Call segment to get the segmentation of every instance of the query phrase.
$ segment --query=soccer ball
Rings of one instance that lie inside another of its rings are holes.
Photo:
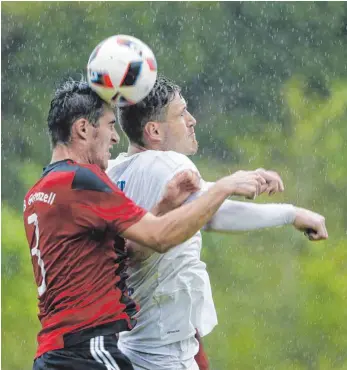
[[[125,35],[116,35],[110,37],[99,43],[89,57],[87,68],[88,84],[102,99],[113,106],[125,106],[135,104],[145,98],[154,86],[157,75],[157,65],[155,57],[151,49],[144,43],[140,40],[134,37]]]

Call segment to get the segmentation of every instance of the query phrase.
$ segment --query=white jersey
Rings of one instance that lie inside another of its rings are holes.
[[[198,349],[198,344],[194,336],[197,328],[201,336],[208,334],[218,322],[213,301],[209,277],[206,270],[206,265],[200,259],[201,245],[201,233],[198,232],[186,242],[171,249],[165,254],[154,253],[146,260],[135,264],[128,268],[129,277],[127,281],[129,293],[140,304],[140,310],[137,316],[137,324],[133,330],[120,334],[119,347],[131,360],[136,370],[177,370],[194,368],[194,356]],[[151,210],[160,200],[166,185],[176,173],[186,169],[190,169],[199,172],[191,160],[180,153],[148,150],[134,155],[120,154],[117,159],[109,161],[107,173],[110,177],[126,195],[143,208]],[[249,230],[283,225],[293,223],[295,216],[295,207],[288,204],[258,204],[226,200],[206,227],[218,231]],[[201,180],[201,190],[204,191],[211,185]],[[194,194],[189,200],[194,198],[199,194]]]
[[[130,358],[133,362],[151,370],[162,369],[184,369],[191,366],[198,348],[198,344],[194,337],[197,328],[201,336],[209,334],[217,323],[217,317],[213,301],[209,277],[206,270],[206,264],[200,260],[201,244],[201,233],[197,232],[192,238],[164,254],[154,253],[146,260],[129,267],[127,285],[132,298],[140,304],[140,310],[137,316],[137,323],[134,329],[120,334],[119,346]],[[166,185],[176,173],[186,169],[191,169],[198,172],[196,167],[190,159],[180,153],[148,150],[131,156],[122,153],[117,159],[109,161],[107,173],[110,177],[128,197],[140,206],[148,210],[152,209],[160,200]],[[136,358],[138,352],[149,355],[144,359]]]

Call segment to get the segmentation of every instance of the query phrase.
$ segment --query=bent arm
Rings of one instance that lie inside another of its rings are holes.
[[[258,204],[238,201],[226,200],[204,228],[207,231],[218,231],[222,232],[235,231],[242,231],[258,229],[269,227],[282,226],[288,224],[293,224],[296,214],[296,209],[293,205],[287,204]]]
[[[182,243],[191,237],[204,226],[218,209],[230,193],[226,191],[224,187],[216,184],[199,198],[179,208],[169,212],[163,216],[157,217],[152,214],[148,213],[139,221],[125,230],[121,235],[125,238],[130,239],[138,243],[148,247],[160,253],[164,253],[174,246]]]

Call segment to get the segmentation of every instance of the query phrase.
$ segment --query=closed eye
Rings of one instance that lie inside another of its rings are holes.
[[[113,120],[109,122],[110,127],[113,129],[115,129],[116,121],[117,120]]]
[[[186,114],[187,110],[187,108],[184,108],[180,115],[180,116],[184,116]]]

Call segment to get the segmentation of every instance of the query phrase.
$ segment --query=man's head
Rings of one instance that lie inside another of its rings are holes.
[[[101,169],[105,170],[110,156],[110,148],[119,141],[119,137],[115,129],[115,115],[113,109],[109,106],[94,92],[93,92],[85,81],[78,81],[68,80],[56,89],[54,97],[51,102],[48,118],[48,125],[49,133],[53,150],[62,146],[68,149],[68,152],[76,158],[80,158],[82,162],[100,165]]]
[[[180,88],[167,78],[159,75],[153,88],[147,97],[143,100],[135,105],[118,109],[118,117],[121,127],[128,137],[131,144],[143,147],[147,149],[168,151],[169,150],[175,151],[187,155],[191,155],[196,153],[198,146],[195,136],[194,129],[196,121],[192,115],[188,112],[186,103],[180,92]]]

